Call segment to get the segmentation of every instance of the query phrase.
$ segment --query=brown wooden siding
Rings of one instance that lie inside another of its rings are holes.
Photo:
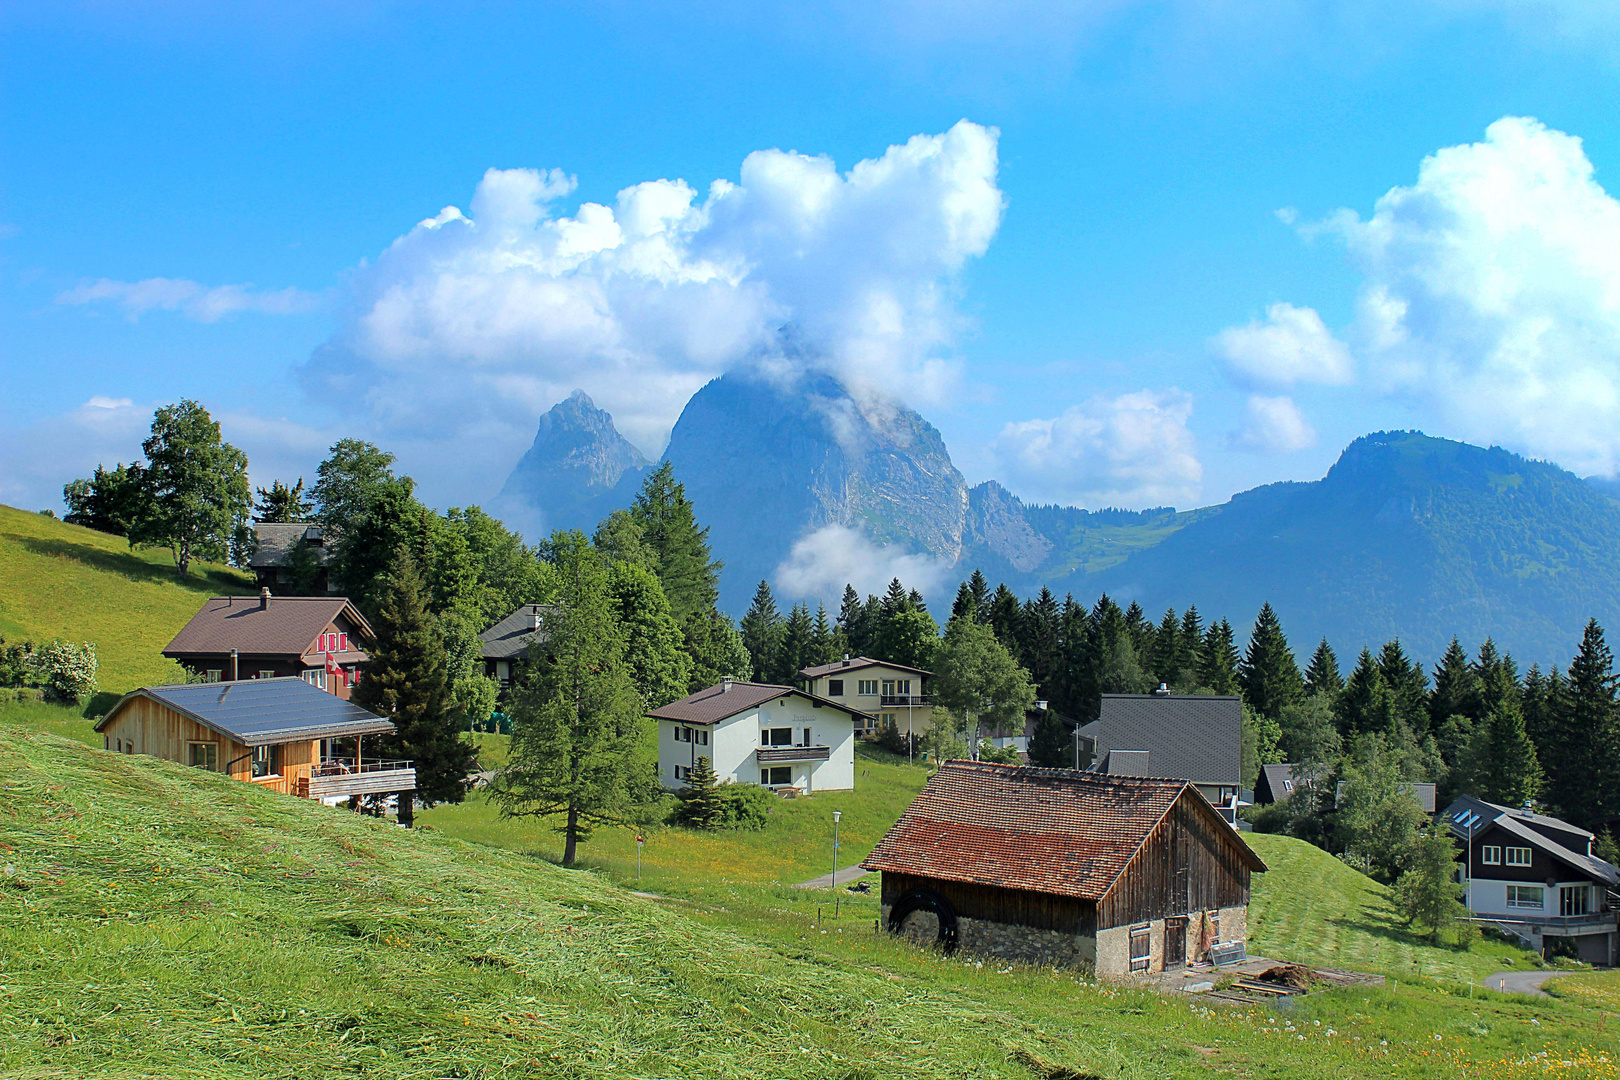
[[[1076,898],[886,872],[882,874],[882,904],[891,906],[909,889],[920,886],[932,889],[950,901],[958,916],[1068,933],[1094,934],[1096,930],[1096,909],[1092,903]]]
[[[1219,822],[1188,793],[1184,793],[1147,839],[1136,856],[1098,905],[1098,926],[1104,928],[1140,923],[1193,912],[1245,905],[1249,899],[1249,868],[1242,863],[1235,845],[1242,843],[1224,822]]]
[[[284,793],[297,794],[299,778],[307,779],[319,752],[318,742],[307,739],[280,745],[279,775],[257,778],[251,776],[251,749],[149,698],[138,697],[125,704],[103,730],[106,748],[115,752],[144,754],[190,765],[190,743],[211,743],[215,745],[218,768],[233,778]]]

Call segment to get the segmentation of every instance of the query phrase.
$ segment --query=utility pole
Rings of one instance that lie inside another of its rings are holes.
[[[838,891],[838,884],[836,876],[838,868],[839,836],[839,822],[842,812],[834,810],[832,815],[834,828],[832,852],[832,884],[835,894],[835,922],[838,918],[841,895]]]

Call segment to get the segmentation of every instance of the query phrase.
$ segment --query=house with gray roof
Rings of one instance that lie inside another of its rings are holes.
[[[1610,898],[1620,886],[1620,869],[1592,854],[1593,834],[1569,823],[1531,810],[1504,806],[1464,794],[1447,807],[1443,814],[1459,844],[1460,877],[1466,887],[1464,901],[1475,921],[1516,935],[1526,946],[1547,956],[1571,956],[1590,963],[1613,964],[1620,957],[1616,914]]]
[[[367,752],[366,737],[394,732],[394,723],[297,677],[145,687],[124,695],[95,726],[109,752],[155,756],[287,794],[310,798],[344,798],[365,794],[414,791],[416,774],[410,762],[385,761]]]
[[[330,580],[328,570],[331,554],[324,526],[308,522],[283,523],[259,522],[252,526],[255,542],[249,565],[255,576],[257,586],[281,593],[291,593],[295,585],[297,551],[304,548],[314,571],[312,590],[316,596],[333,591],[337,588]]]
[[[1182,779],[1192,782],[1228,821],[1235,821],[1242,786],[1241,765],[1242,726],[1241,699],[1232,695],[1182,695],[1164,691],[1147,694],[1102,694],[1099,719],[1080,728],[1083,759],[1089,759],[1091,770],[1116,775]]]
[[[546,614],[554,609],[548,605],[524,604],[480,634],[486,677],[497,680],[503,691],[510,686],[518,666],[526,657],[531,646],[545,643],[547,636],[543,625]]]

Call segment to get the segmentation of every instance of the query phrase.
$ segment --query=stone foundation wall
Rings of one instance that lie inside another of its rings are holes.
[[[1093,969],[1096,963],[1097,941],[1090,937],[960,916],[957,921],[957,954],[993,957],[1030,965]],[[907,917],[900,934],[922,946],[932,945],[937,940],[938,924],[936,917],[926,912],[917,912]],[[891,907],[880,906],[880,927],[888,928]]]

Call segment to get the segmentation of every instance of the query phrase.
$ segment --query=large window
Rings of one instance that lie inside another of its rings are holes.
[[[1507,885],[1507,907],[1512,908],[1534,909],[1539,910],[1544,907],[1544,891],[1542,887],[1511,885]]]
[[[251,760],[251,776],[256,777],[265,777],[279,774],[280,768],[280,746],[261,746],[253,749]]]
[[[1530,867],[1532,860],[1532,849],[1528,847],[1505,847],[1504,852],[1506,866]]]
[[[783,727],[785,728],[762,728],[761,733],[761,746],[769,747],[778,746],[791,746],[793,742],[793,728]]]
[[[829,680],[827,686],[827,693],[829,697],[842,697],[844,694],[844,680],[840,679]]]
[[[1585,915],[1589,913],[1589,886],[1565,886],[1560,889],[1560,914],[1567,917]]]
[[[858,680],[858,695],[877,695],[879,691],[879,684],[878,680]]]
[[[210,742],[193,742],[188,744],[189,764],[194,767],[212,771],[218,771],[218,744]]]
[[[792,766],[778,766],[761,769],[761,784],[767,786],[779,786],[792,785]]]

